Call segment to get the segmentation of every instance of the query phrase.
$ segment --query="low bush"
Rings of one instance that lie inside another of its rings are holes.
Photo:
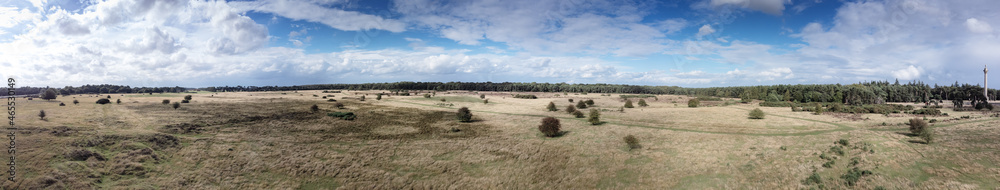
[[[835,164],[835,160],[830,160],[828,161],[823,164],[822,163],[822,167],[828,168],[832,168]]]
[[[845,152],[841,146],[832,146],[830,149],[830,151],[840,156],[844,156]]]
[[[116,104],[121,104],[121,100],[119,99],[117,99],[116,102]]]
[[[636,149],[641,148],[641,146],[638,141],[637,138],[632,135],[628,135],[623,138],[623,139],[628,146],[630,151]]]
[[[934,116],[941,115],[941,111],[937,109],[933,108],[924,108],[922,109],[914,110],[911,112],[909,113],[913,114],[932,115]]]
[[[572,114],[572,113],[577,111],[575,107],[572,105],[568,105],[565,109],[566,112]]]
[[[854,186],[858,180],[860,180],[861,177],[872,174],[872,172],[868,170],[860,170],[859,168],[855,167],[850,170],[847,170],[849,171],[840,177],[844,179],[846,184],[850,186]]]
[[[560,135],[560,130],[561,126],[559,120],[555,118],[551,117],[546,117],[542,119],[541,123],[542,124],[538,126],[539,129],[545,136],[550,137],[555,137],[559,135]]]
[[[589,122],[593,125],[597,125],[601,123],[599,118],[600,116],[600,115],[599,111],[595,109],[591,109],[589,115],[588,122]]]
[[[919,137],[924,140],[926,144],[929,144],[933,142],[934,140],[934,136],[935,136],[932,129],[928,128],[925,128],[922,133],[920,133]]]
[[[655,95],[643,94],[641,95],[620,95],[620,98],[624,99],[635,98],[646,98],[655,97]]]
[[[188,100],[181,100],[181,103],[190,103],[190,101]]]
[[[573,115],[577,118],[584,118],[585,116],[581,111],[577,110],[573,112]]]
[[[546,109],[549,111],[556,111],[558,110],[553,102],[551,102],[547,105]]]
[[[586,103],[584,102],[586,101],[579,101],[578,103],[577,101],[576,107],[580,109],[583,109],[588,107]]]
[[[765,113],[761,110],[759,108],[755,108],[755,109],[750,111],[749,116],[750,119],[764,119],[765,115]]]
[[[165,100],[167,99],[161,101],[163,102],[160,103],[165,104],[170,104],[170,100]]]
[[[589,99],[585,101],[585,104],[588,106],[592,106],[596,103],[591,99]]]
[[[178,109],[180,107],[180,103],[174,102],[172,105],[172,106],[174,109]]]
[[[922,133],[927,129],[928,125],[925,121],[919,118],[913,118],[909,120],[909,129],[912,135],[919,135]]]
[[[310,109],[311,112],[315,112],[314,113],[319,111],[319,109],[318,105],[315,104],[311,106]]]
[[[110,100],[105,98],[102,98],[96,101],[97,104],[103,104],[101,105],[111,103],[111,101]]]
[[[690,99],[688,102],[688,107],[693,107],[691,108],[698,107],[700,103],[700,101],[696,99]]]
[[[536,99],[538,98],[534,95],[524,95],[518,94],[514,96],[514,98],[529,99]]]
[[[441,102],[445,102],[448,101],[444,98],[441,98],[440,100]]]
[[[471,122],[472,120],[472,115],[470,111],[467,107],[462,107],[457,111],[456,115],[457,119],[461,122]]]
[[[327,114],[328,116],[340,118],[344,120],[352,120],[356,118],[356,117],[353,112],[332,112]]]
[[[722,101],[722,99],[717,97],[703,96],[699,96],[694,99],[696,99],[700,101]]]
[[[376,100],[381,100],[382,98],[382,94],[378,94],[376,98]]]
[[[640,99],[638,102],[638,105],[641,107],[645,107],[649,106],[644,99]]]
[[[483,104],[488,104],[488,99],[483,99]]]
[[[429,94],[424,94],[423,97],[425,98],[429,98],[427,99],[431,98],[431,95]]]
[[[849,141],[846,139],[840,139],[835,143],[845,146],[849,146]]]
[[[335,107],[339,109],[343,109],[344,107],[344,105],[343,104],[338,102],[339,103],[335,103],[334,106]]]
[[[572,99],[568,99],[569,102],[572,103],[575,101]]]
[[[44,110],[40,110],[39,114],[38,115],[40,118],[40,120],[44,120],[46,116],[46,112],[45,114]]]
[[[190,95],[186,95],[185,97],[184,95],[184,100],[188,100],[188,101],[192,100],[192,96]]]
[[[632,106],[632,101],[630,100],[626,100],[626,101],[623,107],[626,108],[634,108],[633,104]]]
[[[336,102],[336,100],[334,99],[327,99],[328,102]]]
[[[65,106],[65,104],[61,102],[60,102],[59,106]]]

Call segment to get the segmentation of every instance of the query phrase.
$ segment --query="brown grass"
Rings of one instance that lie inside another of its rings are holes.
[[[874,175],[863,177],[854,188],[869,189],[880,185],[889,189],[994,189],[1000,185],[1000,148],[996,143],[1000,138],[1000,121],[984,113],[944,111],[950,113],[933,125],[938,136],[934,144],[912,143],[919,138],[906,135],[906,126],[896,125],[910,118],[867,114],[843,116],[835,114],[814,115],[782,108],[760,108],[769,115],[763,120],[746,119],[746,112],[757,107],[751,104],[687,108],[685,96],[662,95],[646,101],[651,106],[629,109],[622,113],[615,111],[622,102],[617,96],[534,93],[539,99],[512,99],[507,92],[478,92],[490,96],[490,104],[462,99],[479,99],[476,93],[464,91],[438,92],[437,97],[427,100],[420,96],[383,96],[382,101],[337,100],[346,106],[341,110],[313,94],[353,97],[380,91],[344,91],[340,93],[298,92],[197,93],[191,102],[175,110],[159,103],[163,98],[179,102],[185,94],[111,95],[122,100],[122,104],[95,105],[96,96],[60,97],[55,101],[18,100],[18,113],[35,113],[44,108],[49,121],[18,115],[18,183],[0,182],[4,189],[247,189],[592,189],[805,189],[812,187],[800,183],[824,162],[816,156],[839,139],[849,139],[852,145],[870,143],[874,154],[850,148],[846,156],[838,156],[837,166],[819,171],[826,187],[846,187],[839,177],[847,171],[847,160],[857,156]],[[562,107],[569,106],[568,97],[577,100],[595,99],[594,109],[601,110],[601,120],[609,123],[595,126],[561,112],[548,112],[542,105],[553,102]],[[559,117],[564,135],[558,138],[544,138],[536,128],[542,117]],[[474,111],[474,123],[459,123],[454,118],[454,109],[465,106]],[[630,133],[642,141],[641,151],[629,151],[621,140]],[[353,111],[358,117],[351,121],[328,117],[325,112]],[[452,106],[437,106],[438,98],[448,98]],[[59,101],[71,102],[74,98],[82,103],[58,106]],[[308,107],[316,103],[321,111],[313,114]],[[951,120],[962,116],[973,116],[969,119]]]

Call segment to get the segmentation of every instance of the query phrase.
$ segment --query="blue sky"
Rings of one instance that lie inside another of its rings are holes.
[[[23,86],[58,86],[108,83],[138,86],[167,86],[280,85],[417,81],[603,83],[700,87],[786,84],[844,84],[875,80],[923,81],[930,84],[982,83],[982,65],[1000,63],[1000,33],[991,27],[1000,23],[1000,3],[988,0],[951,1],[935,0],[843,1],[829,0],[698,0],[676,1],[526,0],[486,1],[404,0],[357,1],[353,0],[276,0],[248,1],[151,0],[65,1],[0,1],[0,76],[17,78]]]

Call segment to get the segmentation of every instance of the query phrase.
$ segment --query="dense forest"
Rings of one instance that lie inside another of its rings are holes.
[[[694,88],[686,88],[674,86],[649,86],[610,84],[527,83],[505,82],[501,83],[483,82],[409,82],[346,84],[327,84],[284,86],[226,86],[202,88],[197,90],[217,92],[250,91],[328,90],[338,89],[343,90],[433,90],[437,91],[454,90],[480,91],[541,92],[607,93],[648,94],[665,94],[735,98],[746,100],[762,100],[772,102],[833,102],[851,105],[876,104],[888,102],[928,102],[932,100],[942,101],[947,100],[957,103],[985,100],[981,86],[955,83],[949,86],[929,85],[916,81],[902,84],[897,81],[893,83],[886,81],[873,81],[847,85],[835,84],[813,85],[782,85]],[[178,87],[136,87],[102,84],[104,85],[86,85],[78,87],[67,86],[56,90],[62,95],[100,93],[155,93],[184,92],[189,89]],[[14,89],[19,94],[37,94],[48,88],[23,87]],[[988,99],[998,99],[1000,91],[991,88]]]

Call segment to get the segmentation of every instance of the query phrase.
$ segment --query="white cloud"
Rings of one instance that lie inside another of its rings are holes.
[[[664,49],[671,41],[664,38],[666,33],[674,32],[683,28],[683,20],[674,19],[652,24],[640,23],[650,7],[640,3],[632,4],[615,1],[587,1],[535,0],[487,1],[463,1],[446,3],[427,0],[395,1],[394,10],[400,13],[404,22],[413,23],[416,27],[438,32],[441,36],[455,41],[461,44],[476,45],[489,41],[504,43],[513,50],[521,50],[538,54],[580,53],[597,54],[611,54],[621,56],[640,56],[656,53]]]
[[[325,5],[339,3],[339,1],[330,2],[324,1],[314,3],[302,1],[278,0],[262,0],[264,1],[246,2],[232,2],[233,6],[242,12],[251,11],[256,11],[272,13],[291,19],[321,23],[333,28],[346,31],[358,31],[372,29],[384,30],[394,32],[402,32],[406,30],[406,24],[397,20],[384,18],[382,15],[374,15],[366,14],[355,11],[348,11],[324,7],[320,5]]]
[[[966,20],[965,24],[969,31],[976,33],[988,33],[992,32],[992,28],[989,23],[979,21],[975,18],[970,18]]]
[[[654,24],[654,27],[662,31],[666,31],[667,34],[672,34],[677,32],[680,31],[688,26],[688,21],[682,18],[674,18],[672,19],[668,19],[658,22]]]
[[[704,36],[716,32],[710,25],[706,24],[699,28],[698,33],[695,35],[698,37]]]
[[[782,13],[785,8],[784,4],[791,4],[791,0],[710,0],[710,5],[714,7],[727,6],[735,6],[743,8],[747,8],[760,11],[768,14],[777,15],[782,15]]]
[[[895,78],[903,80],[911,80],[916,79],[920,77],[921,73],[920,69],[917,68],[912,65],[911,65],[906,68],[898,70],[893,71],[892,74]]]

